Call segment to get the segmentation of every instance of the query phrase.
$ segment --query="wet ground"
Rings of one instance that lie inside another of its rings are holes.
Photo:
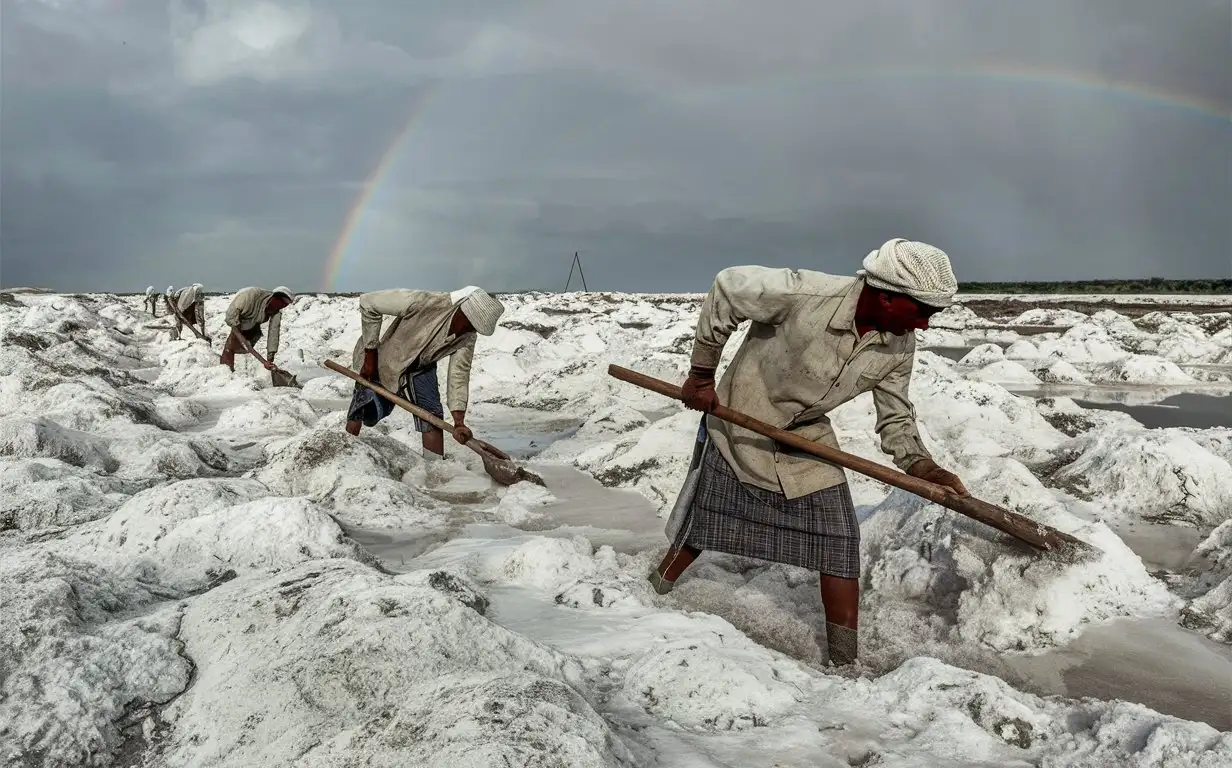
[[[1189,631],[1167,619],[1119,620],[1091,628],[1066,648],[1036,657],[1003,657],[1011,681],[1034,693],[1131,701],[1177,717],[1205,722],[1222,731],[1232,730],[1232,649]]]
[[[1102,402],[1095,400],[1075,399],[1076,404],[1084,408],[1118,411],[1128,414],[1145,427],[1152,428],[1164,428],[1187,427],[1204,429],[1215,427],[1232,427],[1232,394],[1212,395],[1200,393],[1185,392],[1168,396],[1156,403],[1132,405],[1112,402]]]
[[[1136,702],[1178,717],[1206,722],[1224,731],[1232,728],[1232,649],[1178,626],[1171,617],[1115,622],[1093,627],[1065,648],[1033,657],[993,656],[969,666],[978,671],[1000,675],[1018,688],[1042,695],[1087,696]],[[541,475],[556,501],[541,509],[537,520],[518,526],[483,521],[476,507],[474,520],[448,532],[420,533],[414,536],[386,531],[350,531],[351,535],[395,572],[438,565],[437,546],[451,540],[447,559],[489,542],[531,534],[564,537],[583,535],[596,546],[607,545],[628,554],[664,547],[663,521],[645,498],[632,490],[607,488],[585,473],[568,466],[527,461],[526,466]],[[1174,571],[1181,569],[1201,534],[1183,527],[1139,524],[1121,533],[1151,568]],[[515,590],[491,589],[492,596],[501,598],[493,610],[503,623],[537,638],[547,630],[535,622],[549,619],[559,623],[560,616],[543,617],[520,604]],[[553,626],[543,639],[557,643],[597,628],[582,624],[576,627]],[[518,449],[517,441],[507,440],[501,447],[512,452]],[[554,438],[547,436],[542,449]]]

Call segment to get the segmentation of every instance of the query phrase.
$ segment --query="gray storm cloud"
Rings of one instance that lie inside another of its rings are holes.
[[[341,255],[335,290],[481,283],[494,289],[559,288],[575,251],[582,250],[590,287],[618,290],[704,290],[716,270],[736,262],[800,266],[846,273],[888,236],[926,239],[950,252],[961,280],[1232,276],[1232,8],[1214,0],[985,3],[974,0],[874,0],[860,4],[808,1],[627,4],[621,2],[449,3],[445,9],[371,0],[335,4],[206,0],[59,4],[28,1],[7,5],[0,33],[0,283],[68,290],[126,290],[199,281],[216,290],[285,283],[306,291],[323,289],[332,252]]]

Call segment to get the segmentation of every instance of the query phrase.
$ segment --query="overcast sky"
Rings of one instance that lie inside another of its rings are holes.
[[[1232,15],[1228,0],[756,0],[559,0],[555,2],[366,0],[4,0],[0,45],[0,283],[66,290],[136,290],[197,281],[218,292],[255,284],[321,291],[329,259],[357,208],[335,290],[482,285],[494,290],[563,289],[574,251],[580,251],[590,289],[704,292],[718,268],[752,263],[850,274],[868,252],[896,235],[930,242],[949,252],[960,281],[1232,276]],[[406,134],[365,205],[355,205],[381,159]]]

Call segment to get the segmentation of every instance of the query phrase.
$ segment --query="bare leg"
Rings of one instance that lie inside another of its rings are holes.
[[[362,428],[363,424],[362,420],[350,420],[346,422],[346,432],[354,436],[358,436]]]
[[[659,594],[665,594],[673,589],[674,583],[702,552],[698,549],[685,545],[679,549],[671,550],[667,552],[656,570],[650,574],[649,579]]]
[[[836,577],[822,574],[820,578],[820,590],[826,621],[827,641],[831,665],[840,666],[855,662],[858,656],[859,580]]]
[[[429,432],[422,433],[422,443],[425,451],[430,451],[440,456],[444,457],[444,433],[441,429],[433,427]]]
[[[224,343],[220,356],[220,364],[225,365],[234,373],[234,362],[235,348],[237,344],[235,337],[236,330],[232,329]]]

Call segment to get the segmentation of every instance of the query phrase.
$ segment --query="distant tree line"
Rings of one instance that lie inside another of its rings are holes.
[[[960,282],[960,293],[1061,294],[1232,294],[1232,279],[1207,279],[1175,280],[1154,277],[1145,279],[1125,280],[1048,281],[1036,282]]]

